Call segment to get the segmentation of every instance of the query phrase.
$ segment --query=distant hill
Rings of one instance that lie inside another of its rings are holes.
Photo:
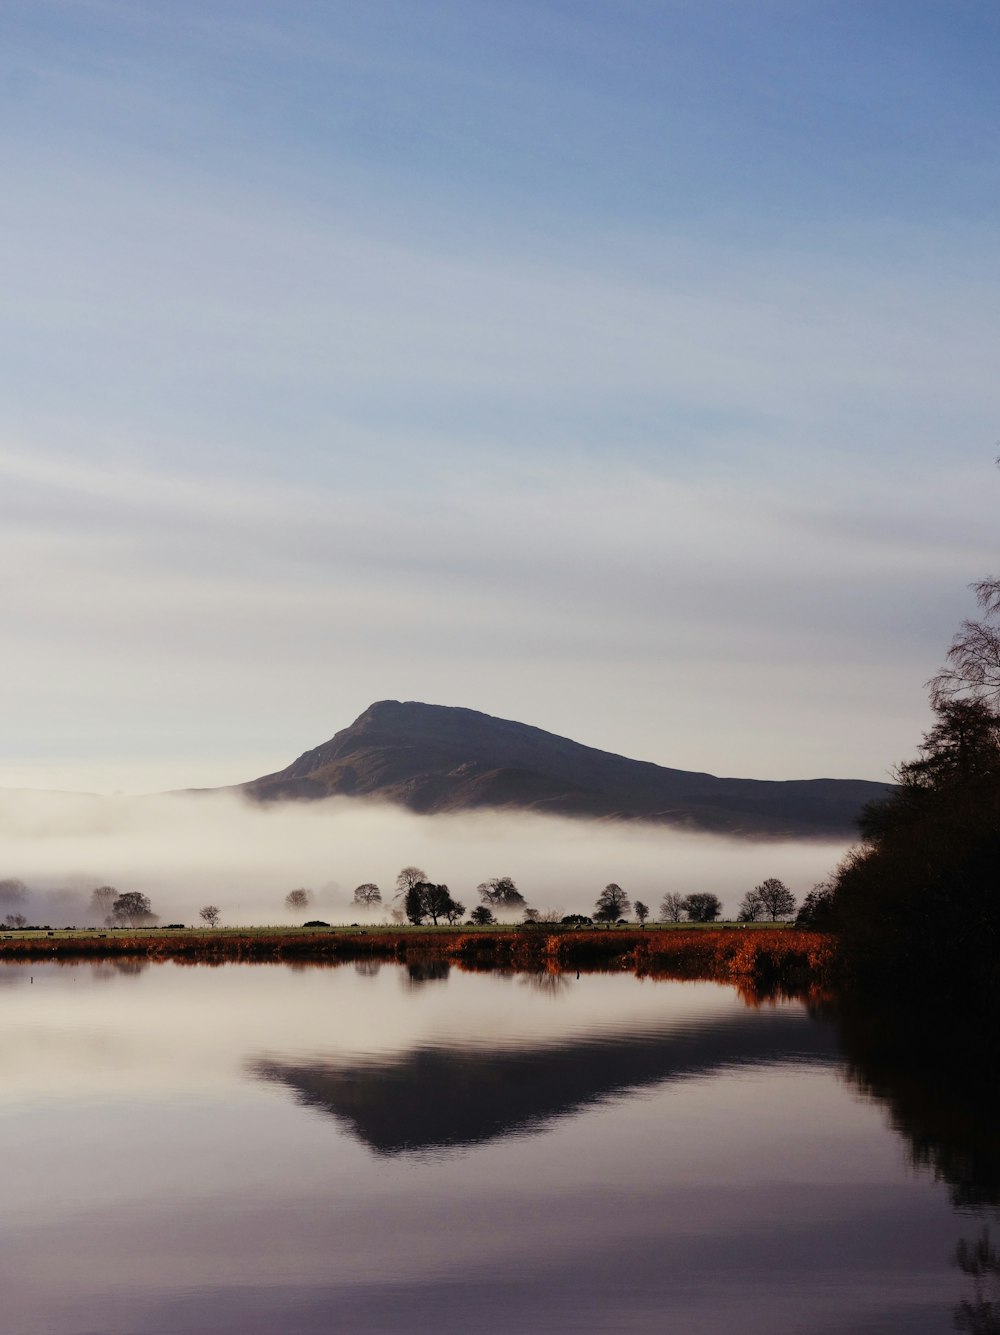
[[[374,704],[328,742],[305,753],[285,769],[241,785],[240,790],[258,801],[307,800],[342,795],[383,799],[425,814],[500,808],[566,816],[650,821],[693,830],[752,837],[838,837],[855,833],[855,821],[863,805],[886,794],[890,785],[858,780],[827,779],[775,781],[725,778],[663,767],[601,751],[527,725],[466,709],[411,702],[383,701]]]

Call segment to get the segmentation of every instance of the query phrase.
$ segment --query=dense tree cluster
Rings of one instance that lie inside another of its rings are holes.
[[[527,906],[525,899],[510,876],[504,876],[491,879],[478,885],[477,889],[483,903],[491,908],[512,909],[523,909]]]
[[[702,892],[687,895],[682,902],[682,908],[690,921],[700,923],[706,923],[714,921],[720,916],[722,907],[719,897],[713,893]]]
[[[405,911],[408,919],[412,925],[420,925],[429,917],[435,926],[442,920],[454,925],[465,913],[465,906],[453,899],[447,885],[433,883],[426,881],[417,881],[410,885],[405,897]]]
[[[1000,941],[1000,719],[983,697],[936,696],[936,723],[923,740],[917,758],[897,768],[897,788],[887,799],[866,808],[861,821],[862,843],[837,870],[829,908],[845,957],[859,974],[898,983],[905,980],[976,990],[998,991],[997,951]]]
[[[116,895],[106,920],[108,926],[128,927],[153,926],[159,921],[158,915],[152,911],[150,899],[146,895],[136,891],[130,891]]]
[[[631,907],[629,899],[622,887],[615,883],[609,883],[598,897],[593,917],[595,922],[599,922],[607,924],[616,923],[630,912]]]

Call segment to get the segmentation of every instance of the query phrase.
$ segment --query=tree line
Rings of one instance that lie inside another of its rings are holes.
[[[477,885],[480,902],[468,914],[467,925],[490,926],[519,913],[523,924],[556,923],[573,926],[625,924],[632,913],[641,927],[651,918],[651,907],[637,899],[634,906],[619,884],[610,882],[598,895],[592,915],[531,908],[511,876],[498,876]],[[433,883],[423,869],[409,864],[398,873],[390,912],[395,922],[415,924],[456,925],[466,916],[466,906],[455,898],[446,884]],[[89,903],[90,916],[111,928],[155,926],[160,920],[146,895],[136,891],[121,892],[108,884],[92,890]],[[796,911],[795,897],[779,879],[769,878],[745,894],[736,920],[744,924],[765,918],[775,921],[786,920]],[[659,922],[711,923],[721,919],[722,902],[715,893],[699,892],[682,895],[668,891],[659,904]],[[376,882],[364,882],[356,887],[350,906],[368,912],[383,906],[383,896]],[[299,887],[284,895],[284,909],[296,914],[306,911],[314,901],[312,891]],[[0,881],[0,902],[26,902],[28,891],[22,882]],[[205,904],[198,915],[209,928],[219,926],[223,912],[216,904]],[[7,913],[3,925],[16,929],[28,926],[28,919],[22,912]],[[305,925],[329,925],[315,920]],[[812,902],[807,895],[805,908]]]
[[[1000,997],[1000,721],[1000,579],[990,577],[973,585],[981,615],[963,622],[953,639],[943,667],[928,684],[934,721],[917,748],[916,756],[896,767],[894,792],[865,808],[860,821],[861,843],[846,856],[827,884],[816,889],[810,906],[814,925],[836,932],[843,966],[863,985],[936,998],[937,1003],[987,1005]]]

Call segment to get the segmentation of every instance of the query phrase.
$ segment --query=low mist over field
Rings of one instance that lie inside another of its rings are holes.
[[[687,834],[648,825],[578,821],[500,813],[424,818],[393,806],[340,799],[308,804],[254,805],[233,794],[114,797],[44,793],[0,792],[0,825],[4,858],[0,876],[25,882],[29,898],[18,910],[52,926],[85,925],[95,916],[86,909],[91,889],[105,884],[146,894],[163,921],[195,922],[199,907],[210,901],[221,908],[223,924],[292,923],[314,915],[332,921],[362,921],[361,911],[349,905],[356,885],[372,880],[380,886],[386,905],[367,920],[386,918],[400,867],[416,863],[470,909],[479,901],[475,886],[493,876],[511,875],[532,907],[589,912],[600,890],[612,879],[656,910],[664,892],[714,891],[731,915],[745,891],[767,876],[781,877],[800,898],[838,862],[844,843],[743,841]],[[309,912],[290,914],[283,903],[286,893],[305,887],[314,893]],[[11,908],[0,902],[0,918]]]

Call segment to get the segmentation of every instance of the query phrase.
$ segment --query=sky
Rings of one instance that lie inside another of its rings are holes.
[[[408,0],[5,0],[0,10],[0,612],[3,626],[1,786],[136,792],[235,782],[281,767],[383,697],[468,706],[666,765],[748,777],[883,777],[913,750],[929,719],[924,685],[973,602],[968,583],[994,572],[998,522],[1000,117],[995,76],[1000,10],[979,0],[754,0]]]

